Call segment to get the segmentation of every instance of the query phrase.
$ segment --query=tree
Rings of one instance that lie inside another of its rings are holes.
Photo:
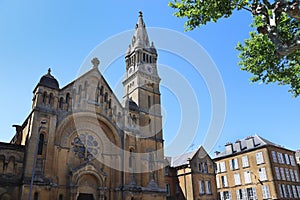
[[[253,17],[252,27],[257,29],[249,33],[251,38],[245,39],[244,44],[238,43],[236,49],[240,52],[239,56],[241,69],[249,72],[253,74],[251,78],[251,82],[261,82],[266,84],[271,83],[277,83],[280,85],[289,85],[291,94],[296,97],[300,94],[300,42],[299,29],[300,21],[299,0],[276,0],[272,1],[264,0],[174,0],[168,5],[176,10],[174,15],[181,18],[186,17],[185,30],[192,30],[209,22],[216,22],[221,18],[227,18],[231,16],[234,11],[239,11],[244,10],[249,12]]]

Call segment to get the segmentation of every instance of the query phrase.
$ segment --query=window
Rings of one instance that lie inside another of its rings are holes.
[[[261,181],[267,180],[267,178],[266,169],[264,168],[259,168],[259,176]]]
[[[245,167],[249,167],[248,158],[247,156],[243,156],[242,159],[242,166]]]
[[[61,193],[59,196],[59,200],[63,200],[63,195]]]
[[[278,161],[280,164],[284,164],[283,154],[279,152],[277,152],[278,160]]]
[[[238,160],[239,159],[235,158],[231,160],[230,161],[230,170],[234,170],[238,169]]]
[[[169,174],[169,168],[170,167],[166,166],[164,172],[165,170],[165,176],[168,176]]]
[[[208,173],[207,163],[205,162],[203,167],[203,171],[204,173]]]
[[[266,199],[271,198],[270,191],[269,190],[269,186],[267,185],[262,185],[262,187],[263,199]]]
[[[247,188],[246,191],[247,189],[248,200],[256,200],[257,199],[256,190],[255,188]]]
[[[281,179],[280,174],[279,168],[277,167],[275,167],[276,179],[279,180]]]
[[[285,175],[284,168],[280,168],[281,176],[282,180],[286,180]]]
[[[201,194],[205,194],[205,188],[204,181],[202,180],[200,181],[199,182],[199,193]]]
[[[203,167],[202,163],[203,162],[199,163],[199,170],[202,174],[203,171]]]
[[[290,162],[292,166],[296,166],[294,156],[292,155],[288,156],[290,157]]]
[[[148,96],[148,106],[149,110],[151,106],[151,98],[152,97]]]
[[[225,172],[226,171],[226,167],[225,162],[220,162],[220,172]]]
[[[234,176],[235,185],[241,185],[240,174],[239,173],[235,173]]]
[[[228,187],[227,177],[225,176],[221,176],[222,187]]]
[[[294,198],[298,198],[297,189],[296,191],[296,186],[294,185],[292,185],[293,196]]]
[[[295,180],[294,171],[291,169],[289,169],[290,173],[291,181],[295,182]]]
[[[283,190],[281,184],[278,184],[279,191],[280,193],[280,197],[283,198]]]
[[[300,196],[300,186],[296,186],[297,188],[298,196]]]
[[[206,185],[206,194],[212,194],[211,186],[211,182],[209,181],[205,181]]]
[[[288,154],[284,154],[285,156],[285,160],[287,165],[290,165],[289,155]]]
[[[294,173],[296,182],[299,182],[299,176],[297,170],[294,170]],[[299,194],[300,196],[300,193]]]
[[[170,196],[170,184],[168,183],[167,182],[166,187],[167,196]]]
[[[282,186],[283,195],[286,199],[287,196],[287,193],[286,188],[284,184],[280,185]]]
[[[290,198],[292,198],[292,193],[291,186],[289,185],[287,185],[287,196]]]
[[[289,181],[290,181],[290,176],[289,169],[285,168],[286,176],[286,180]]]
[[[223,200],[232,200],[231,192],[230,191],[226,191],[224,192],[223,193],[223,199],[221,200],[225,199]]]
[[[236,199],[239,200],[243,200],[243,196],[242,189],[237,189],[236,192]]]
[[[33,200],[38,200],[38,193],[36,192],[35,191]]]
[[[130,149],[129,152],[129,168],[132,168],[133,164],[133,149]],[[167,167],[164,168],[167,169]]]
[[[272,156],[274,164],[275,163],[277,163],[277,159],[276,152],[274,151],[272,151]]]
[[[244,175],[245,184],[251,183],[251,176],[250,171],[246,171],[245,170]]]
[[[38,150],[37,154],[40,155],[42,155],[43,150],[44,138],[44,134],[41,133],[39,136]]]
[[[256,152],[256,158],[257,164],[261,164],[264,163],[263,154],[262,152],[258,152],[257,154]]]

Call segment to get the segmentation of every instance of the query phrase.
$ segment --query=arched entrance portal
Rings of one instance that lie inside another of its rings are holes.
[[[99,182],[95,176],[91,174],[85,174],[80,177],[78,181],[78,195],[77,200],[94,200],[99,196],[98,193]]]

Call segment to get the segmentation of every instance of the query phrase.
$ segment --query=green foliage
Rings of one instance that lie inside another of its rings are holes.
[[[277,83],[280,85],[290,85],[290,91],[296,98],[300,93],[300,49],[286,56],[277,55],[276,50],[276,45],[270,39],[268,35],[260,34],[256,32],[250,32],[250,38],[245,40],[243,46],[240,42],[235,48],[240,52],[239,57],[241,60],[239,63],[241,69],[249,72],[254,75],[250,78],[252,82],[259,82],[267,84],[270,83]],[[284,43],[288,43],[294,40],[298,32],[298,22],[295,20],[290,18],[286,15],[282,15],[278,25],[278,38]],[[262,22],[261,17],[257,16],[254,19],[253,27],[261,26]]]
[[[226,0],[183,0],[179,1],[175,0],[174,2],[169,2],[169,6],[173,8],[179,10],[173,14],[179,18],[187,17],[188,21],[185,23],[185,30],[192,30],[197,27],[204,25],[208,22],[217,22],[217,20],[223,17],[227,18],[231,16],[233,10],[238,9],[238,10],[243,7],[248,5],[248,0],[232,0],[234,1]]]
[[[179,0],[174,0],[173,2],[169,2],[169,6],[177,10],[174,14],[177,17],[186,17],[185,30],[192,30],[209,22],[217,22],[217,20],[224,17],[226,18],[231,16],[233,11],[243,9],[251,12],[253,19],[252,27],[259,31],[250,32],[250,38],[246,39],[243,44],[239,43],[235,48],[240,52],[239,56],[241,69],[249,72],[254,75],[250,78],[252,82],[271,83],[276,83],[280,85],[289,85],[291,94],[296,97],[300,94],[300,51],[298,48],[290,50],[299,43],[299,31],[300,22],[292,17],[288,16],[282,9],[274,15],[274,9],[268,1],[258,0]],[[266,12],[258,9],[258,5],[262,5]],[[269,22],[276,18],[275,25]],[[276,1],[273,1],[273,5],[276,5]]]

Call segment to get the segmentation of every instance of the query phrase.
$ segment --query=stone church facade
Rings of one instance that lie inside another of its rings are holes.
[[[113,200],[122,199],[129,200],[146,199],[154,199],[161,200],[166,199],[164,172],[164,159],[160,92],[159,88],[160,80],[157,70],[157,50],[149,40],[142,14],[140,13],[132,40],[125,57],[126,64],[126,75],[123,82],[124,88],[124,96],[122,102],[118,100],[98,69],[99,61],[96,57],[91,61],[92,65],[91,69],[69,84],[61,88],[49,70],[40,80],[33,92],[32,108],[30,113],[22,125],[15,125],[16,132],[10,143],[0,143],[0,199],[23,200],[27,199],[42,200],[52,199],[65,200],[100,200],[109,199]]]

